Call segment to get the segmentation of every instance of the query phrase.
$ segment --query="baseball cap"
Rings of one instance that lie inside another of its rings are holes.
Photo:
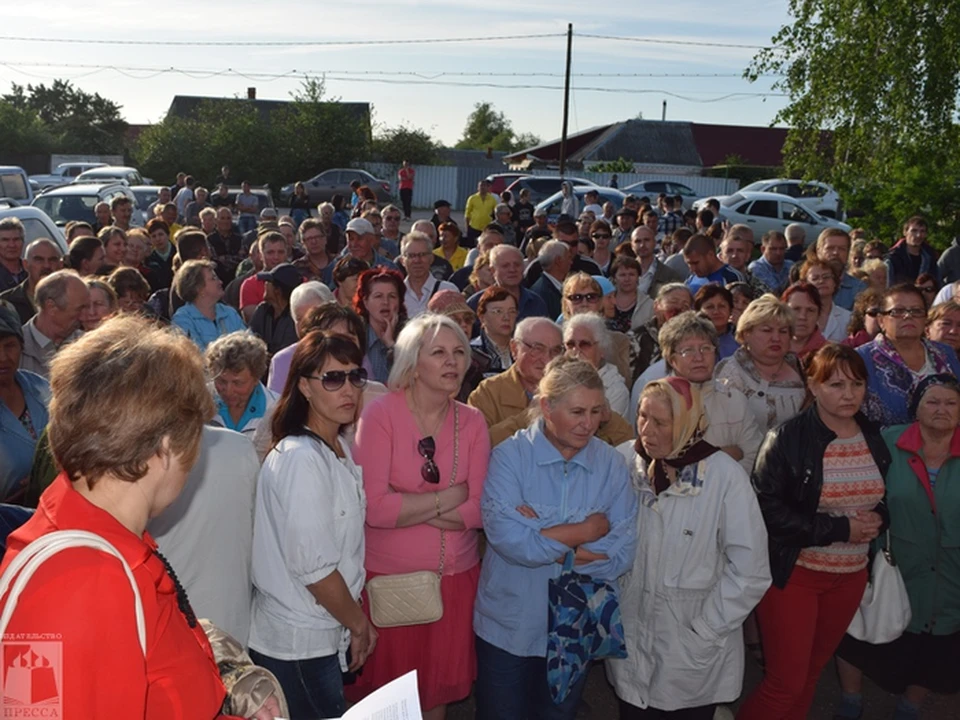
[[[433,295],[428,304],[428,310],[446,316],[451,316],[463,313],[469,313],[473,316],[474,312],[467,304],[462,293],[452,290],[441,290]]]
[[[260,220],[271,219],[277,219],[279,215],[277,209],[272,207],[265,207],[260,213]]]
[[[433,205],[433,209],[438,209],[442,207],[452,207],[451,202],[441,199],[436,201]]]
[[[15,336],[23,343],[23,335],[22,326],[18,315],[13,306],[4,301],[0,301],[0,337],[7,336]]]
[[[288,289],[294,289],[302,283],[303,277],[297,268],[293,265],[289,263],[281,263],[269,271],[261,272],[257,273],[256,278],[261,281],[270,282]]]
[[[363,218],[355,218],[350,220],[346,227],[346,232],[355,232],[361,235],[372,234],[376,232],[372,224],[367,220]]]

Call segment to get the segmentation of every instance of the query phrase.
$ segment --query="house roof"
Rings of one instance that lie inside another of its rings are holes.
[[[258,110],[263,119],[268,119],[273,112],[290,106],[292,101],[278,100],[251,99],[240,97],[223,98],[219,97],[189,96],[175,95],[166,115],[186,118],[195,117],[202,103],[211,103],[223,105],[230,105],[240,103],[253,104]],[[370,103],[328,103],[343,108],[353,115],[357,120],[370,124]]]
[[[696,146],[705,167],[726,164],[727,158],[735,154],[747,165],[770,167],[778,167],[783,165],[782,149],[787,135],[787,129],[779,128],[718,125],[691,123],[692,131]]]

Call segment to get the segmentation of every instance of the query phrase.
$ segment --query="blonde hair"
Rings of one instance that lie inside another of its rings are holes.
[[[562,287],[562,310],[564,319],[570,318],[573,315],[571,306],[567,298],[568,293],[580,288],[588,288],[601,296],[603,295],[602,289],[597,281],[591,276],[584,272],[577,272],[568,276],[565,280]]]
[[[788,325],[792,336],[795,323],[795,317],[793,311],[786,303],[782,302],[773,294],[767,293],[749,304],[739,319],[736,330],[735,337],[738,343],[743,344],[745,335],[754,328],[764,323],[771,322],[781,325]]]
[[[951,299],[934,306],[929,310],[927,320],[928,328],[934,322],[942,318],[949,312],[960,311],[960,302],[952,298]]]
[[[596,369],[586,361],[564,355],[560,355],[547,365],[543,376],[539,383],[535,398],[537,402],[534,407],[539,407],[539,400],[545,400],[553,407],[570,392],[579,387],[604,392],[604,385]]]
[[[464,349],[467,361],[460,379],[461,384],[469,364],[472,353],[468,339],[458,324],[450,317],[428,311],[407,322],[397,338],[394,349],[394,361],[388,379],[387,385],[390,390],[406,389],[413,384],[421,350],[424,346],[428,335],[433,340],[444,327],[454,333]]]

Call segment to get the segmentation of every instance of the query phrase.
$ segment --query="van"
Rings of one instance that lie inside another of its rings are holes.
[[[34,194],[25,171],[20,166],[0,166],[0,198],[10,198],[23,205],[29,205],[34,200]]]

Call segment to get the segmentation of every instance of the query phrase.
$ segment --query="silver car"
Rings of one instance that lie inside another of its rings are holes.
[[[815,239],[826,228],[840,228],[849,233],[850,226],[840,221],[822,216],[799,204],[791,198],[777,193],[742,191],[720,199],[721,206],[720,213],[731,224],[745,224],[753,229],[756,243],[768,231],[784,232],[785,228],[792,223],[799,223],[805,227],[808,242]]]
[[[49,189],[36,197],[32,205],[45,213],[60,227],[71,221],[84,221],[96,226],[96,219],[94,209],[99,202],[110,202],[119,195],[127,196],[133,204],[134,210],[131,219],[131,226],[140,227],[144,225],[142,214],[136,210],[137,198],[128,186],[114,183],[101,183],[69,184]]]

